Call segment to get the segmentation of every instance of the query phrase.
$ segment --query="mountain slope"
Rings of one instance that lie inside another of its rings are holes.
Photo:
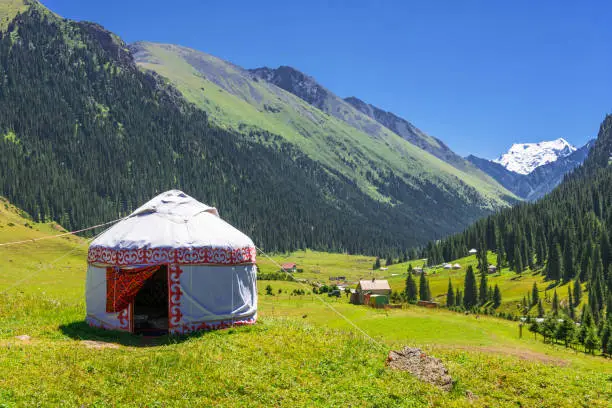
[[[295,145],[313,159],[351,178],[361,190],[382,202],[397,202],[378,186],[387,174],[394,174],[408,185],[418,188],[421,183],[431,183],[449,191],[467,190],[462,196],[483,211],[501,207],[514,198],[493,180],[471,166],[471,172],[467,173],[448,164],[406,141],[318,85],[305,85],[309,98],[305,100],[264,79],[261,72],[248,71],[210,55],[187,48],[174,45],[139,42],[129,46],[138,64],[144,69],[156,72],[166,78],[190,100],[206,111],[217,124],[247,133],[253,129],[264,129],[280,136]],[[329,109],[341,109],[361,125],[357,128],[318,109],[317,105]],[[375,138],[362,130],[377,129]],[[324,107],[331,104],[337,108]]]
[[[392,131],[411,143],[459,169],[470,171],[469,166],[463,158],[455,153],[440,140],[426,134],[417,128],[410,122],[390,112],[385,111],[373,105],[367,103],[355,97],[350,97],[343,99],[348,103],[358,110]]]
[[[8,25],[18,13],[27,10],[29,2],[26,0],[2,0],[0,3],[0,32],[6,29]]]
[[[571,145],[562,138],[552,141],[548,141],[537,143],[527,143],[513,144],[508,152],[493,161],[502,165],[508,170],[521,174],[528,174],[535,170],[537,167],[554,162],[560,158],[565,157],[576,151],[576,148]]]
[[[464,174],[490,185],[491,180],[449,149],[443,142],[426,134],[404,119],[366,103],[355,97],[351,97],[343,99],[321,85],[313,78],[291,67],[282,66],[275,69],[265,67],[248,70],[254,75],[291,93],[331,116],[369,135],[375,139],[383,139],[391,132],[397,134],[405,140],[445,162],[450,164]]]
[[[428,245],[427,256],[437,260],[441,258],[451,260],[464,254],[468,248],[489,249],[500,255],[499,263],[509,266],[520,274],[525,269],[543,273],[548,281],[567,282],[574,280],[587,283],[588,293],[588,308],[601,333],[606,319],[612,324],[612,162],[610,158],[612,150],[612,115],[608,115],[600,127],[598,137],[584,163],[572,173],[552,192],[537,202],[518,206],[500,212],[474,224],[461,233],[436,243],[432,242]],[[551,282],[549,288],[556,286]]]
[[[498,199],[484,196],[451,173],[452,167],[430,156],[423,158],[420,150],[396,136],[378,144],[356,140],[339,121],[324,119],[328,116],[303,102],[302,108],[313,115],[296,123],[316,122],[319,134],[299,135],[301,145],[253,126],[242,134],[210,123],[206,114],[184,100],[183,96],[161,76],[142,72],[134,63],[132,53],[118,37],[93,23],[77,23],[59,18],[36,2],[25,12],[15,17],[0,36],[0,192],[38,220],[54,219],[67,228],[77,228],[117,218],[163,190],[179,187],[205,203],[218,206],[223,217],[253,237],[255,241],[270,250],[287,250],[306,247],[324,250],[377,253],[405,248],[457,229],[503,203]],[[406,154],[384,160],[385,154],[394,148]],[[310,149],[324,149],[321,160],[313,160]],[[278,95],[302,101],[281,90]],[[350,171],[359,176],[348,178]]]
[[[550,163],[537,167],[528,174],[521,174],[509,170],[499,163],[471,155],[466,159],[483,171],[488,174],[513,193],[522,198],[531,201],[539,199],[551,191],[560,184],[564,177],[584,162],[595,141],[591,141],[584,146],[580,148],[568,155]]]

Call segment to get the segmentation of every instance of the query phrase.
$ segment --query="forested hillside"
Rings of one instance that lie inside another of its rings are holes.
[[[281,138],[263,131],[250,131],[247,137],[209,124],[205,113],[184,101],[182,96],[158,77],[141,72],[133,62],[131,53],[119,38],[93,23],[77,23],[58,18],[36,2],[15,18],[0,35],[0,184],[3,194],[38,220],[55,219],[67,228],[83,227],[122,216],[160,191],[179,187],[202,201],[219,207],[222,216],[252,236],[256,242],[270,250],[284,250],[302,247],[329,250],[374,253],[407,247],[439,235],[441,226],[431,208],[447,215],[449,228],[457,229],[467,220],[477,218],[484,210],[476,205],[478,192],[466,186],[462,192],[472,199],[459,198],[457,190],[445,189],[427,182],[412,187],[390,172],[384,171],[372,181],[380,191],[391,198],[389,204],[374,200],[343,175],[311,159]]]
[[[397,251],[456,230],[494,208],[476,189],[449,175],[436,180],[396,174],[383,164],[370,163],[375,172],[364,172],[371,190],[365,190],[344,173],[313,159],[281,137],[255,128],[239,133],[211,124],[205,112],[186,102],[181,94],[161,77],[138,70],[128,47],[116,36],[93,23],[78,23],[63,19],[50,12],[37,2],[30,1],[0,34],[0,192],[39,220],[52,219],[71,229],[121,217],[162,190],[180,188],[202,201],[219,207],[222,216],[252,236],[256,242],[270,250],[286,250],[301,247],[325,250],[376,253]],[[344,159],[349,166],[354,158],[349,154]],[[422,168],[425,174],[434,170]]]
[[[570,281],[587,282],[588,298],[588,310],[601,330],[606,313],[612,324],[612,248],[611,243],[612,221],[612,124],[612,116],[607,116],[600,128],[598,138],[583,166],[567,177],[559,187],[537,203],[519,205],[477,222],[462,233],[446,239],[436,244],[430,242],[426,251],[429,263],[434,264],[464,256],[468,248],[488,249],[497,252],[497,263],[503,265],[507,264],[519,274],[528,268],[534,271],[541,270],[554,288],[556,282],[566,282]]]

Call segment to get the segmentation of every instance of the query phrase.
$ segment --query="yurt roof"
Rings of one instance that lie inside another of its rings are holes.
[[[110,228],[94,240],[90,246],[88,259],[89,263],[97,263],[115,265],[142,265],[168,263],[199,264],[235,264],[255,262],[255,246],[250,238],[220,218],[216,208],[205,205],[179,190],[171,190],[156,196],[124,219]]]

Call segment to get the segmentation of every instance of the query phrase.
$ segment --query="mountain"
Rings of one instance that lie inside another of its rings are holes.
[[[343,99],[348,103],[358,110],[411,143],[426,151],[457,168],[462,170],[471,171],[469,164],[460,156],[455,153],[442,141],[426,134],[417,128],[410,122],[389,112],[367,103],[355,97],[350,97]]]
[[[528,268],[535,273],[542,273],[550,283],[547,288],[551,293],[557,283],[565,283],[572,280],[586,283],[588,290],[587,301],[581,314],[578,309],[572,316],[572,310],[565,306],[563,312],[584,323],[592,318],[596,327],[592,328],[595,333],[604,333],[607,324],[612,324],[612,190],[612,115],[608,115],[601,124],[598,136],[582,166],[566,177],[558,187],[539,201],[504,210],[477,222],[461,233],[437,242],[430,242],[425,255],[434,262],[444,260],[452,260],[464,255],[469,248],[487,249],[496,252],[498,263],[509,266],[519,274]],[[584,345],[584,336],[580,340]],[[575,288],[575,281],[570,287]]]
[[[375,180],[382,171],[395,173],[409,185],[414,185],[414,179],[425,180],[437,185],[441,182],[453,191],[457,182],[464,183],[482,197],[481,205],[488,210],[503,207],[514,200],[510,193],[489,177],[463,160],[462,166],[454,167],[424,151],[362,113],[308,76],[290,67],[282,67],[275,70],[264,68],[247,70],[208,54],[177,45],[138,42],[130,46],[137,62],[142,68],[164,76],[191,101],[206,111],[219,126],[230,127],[246,134],[252,129],[263,129],[282,137],[316,160],[351,178],[364,192],[383,202],[388,201],[386,193],[381,194]],[[433,144],[435,139],[428,137]]]
[[[163,77],[189,100],[205,111],[216,125],[239,132],[247,136],[253,131],[265,130],[280,137],[315,161],[349,179],[363,192],[381,203],[405,204],[405,209],[418,219],[425,217],[424,228],[439,232],[452,230],[465,223],[465,216],[473,219],[515,201],[515,197],[491,178],[467,162],[457,168],[416,146],[361,112],[306,75],[288,67],[278,70],[261,69],[247,70],[209,54],[177,45],[137,42],[129,46],[137,64],[144,70]],[[441,202],[439,198],[434,198],[438,191],[443,191],[454,201],[453,207],[465,207],[460,216],[455,209],[440,220],[428,210],[421,214],[411,207],[427,207],[420,200]],[[289,84],[300,84],[296,89]],[[416,192],[428,190],[424,195]],[[336,117],[328,112],[337,112]]]
[[[522,198],[531,201],[539,199],[554,189],[562,181],[565,176],[583,163],[595,141],[590,141],[587,144],[568,155],[547,164],[537,167],[528,174],[517,173],[509,170],[499,163],[471,155],[467,157],[468,161],[492,177],[510,191]]]
[[[379,254],[416,245],[453,231],[513,200],[513,196],[491,179],[462,172],[413,145],[368,118],[380,130],[379,140],[351,127],[276,86],[259,79],[243,69],[212,58],[208,67],[215,75],[200,72],[173,51],[162,55],[172,59],[176,75],[163,75],[164,64],[156,64],[160,73],[144,68],[142,60],[151,50],[126,45],[119,37],[94,23],[69,21],[54,14],[35,1],[23,2],[0,33],[0,193],[32,215],[36,221],[56,220],[70,230],[121,217],[160,191],[178,187],[205,203],[219,207],[223,216],[268,250],[284,251],[299,248]],[[206,66],[206,57],[189,54],[199,64]]]
[[[513,144],[508,152],[493,161],[502,165],[508,170],[521,174],[528,174],[538,167],[551,163],[576,151],[576,148],[562,138],[552,141],[546,141],[538,143],[531,143]]]
[[[473,174],[482,177],[466,160],[456,154],[441,141],[424,133],[406,120],[363,101],[355,97],[350,97],[343,99],[321,85],[313,78],[291,67],[281,66],[275,69],[266,67],[248,70],[254,75],[291,93],[322,111],[375,138],[381,138],[381,132],[391,131],[416,146],[458,169],[464,172]]]

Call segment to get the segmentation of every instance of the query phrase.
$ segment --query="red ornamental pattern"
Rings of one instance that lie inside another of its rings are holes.
[[[122,330],[131,332],[131,305],[129,305],[129,306],[120,311],[118,315],[119,325],[119,329]]]
[[[129,249],[116,250],[111,248],[91,246],[88,252],[88,262],[117,266],[140,265],[176,264],[191,265],[200,265],[204,264],[225,265],[252,264],[256,262],[256,247],[230,248],[213,248],[209,247],[199,248],[179,248]]]
[[[182,291],[180,284],[180,277],[183,271],[179,265],[175,264],[171,264],[168,268],[168,298],[169,304],[168,325],[170,333],[176,333],[176,327],[180,326],[182,319],[181,305]]]
[[[106,283],[107,287],[106,296],[106,312],[110,313],[122,311],[130,305],[139,291],[144,285],[147,280],[152,277],[159,268],[159,265],[129,270],[122,270],[116,267],[106,267]]]

